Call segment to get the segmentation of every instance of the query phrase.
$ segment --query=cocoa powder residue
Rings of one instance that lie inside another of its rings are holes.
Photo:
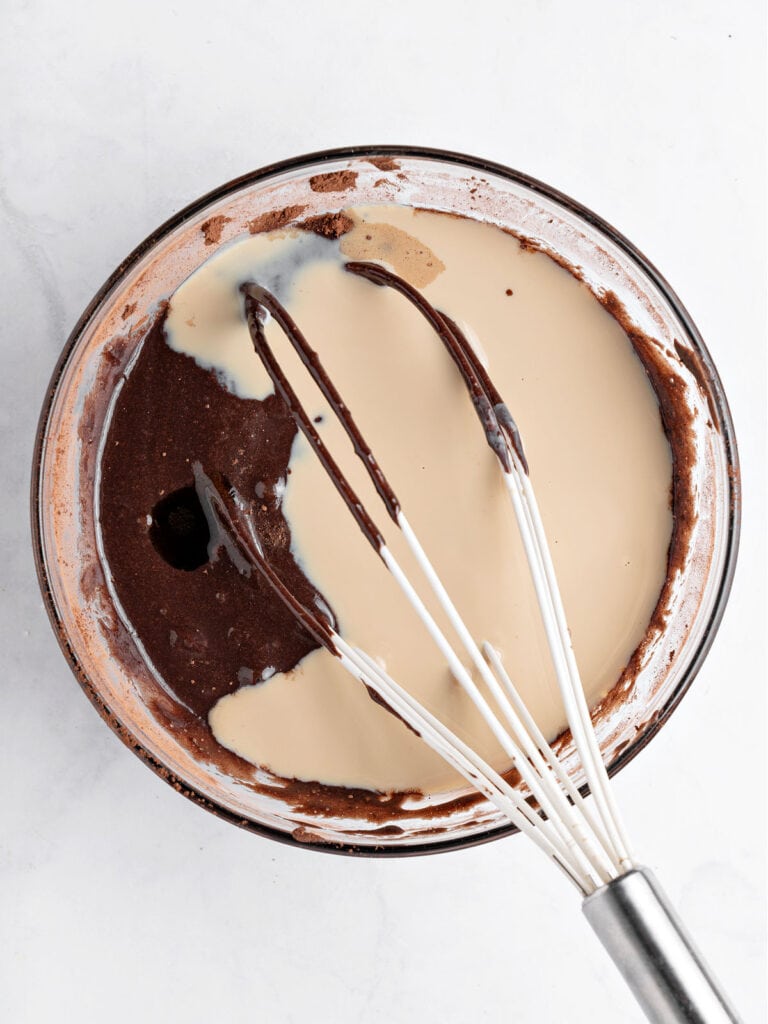
[[[322,193],[333,192],[343,192],[354,187],[358,176],[357,172],[348,170],[318,174],[310,177],[309,181],[310,187],[313,191]]]
[[[687,348],[675,339],[674,348],[680,360],[692,374],[701,393],[706,399],[710,415],[710,420],[715,429],[720,429],[720,420],[711,391],[707,385],[707,372],[698,353],[691,349]]]
[[[216,244],[220,241],[224,225],[232,219],[222,215],[215,215],[204,222],[201,226],[201,230],[204,236],[204,244],[207,246]]]
[[[283,228],[298,218],[306,210],[306,205],[291,205],[278,210],[269,211],[251,220],[247,224],[249,234],[257,234]]]
[[[381,171],[392,171],[401,169],[398,161],[391,157],[386,156],[369,158],[367,162],[371,164]]]
[[[307,218],[296,226],[304,230],[310,231],[329,239],[337,239],[351,230],[354,226],[354,220],[345,213],[341,212],[325,214]]]
[[[670,445],[672,456],[672,482],[670,500],[673,516],[673,529],[669,547],[666,579],[644,638],[633,653],[617,684],[591,712],[595,722],[616,704],[625,700],[626,687],[639,675],[648,646],[666,626],[675,580],[684,567],[691,535],[696,523],[695,498],[692,481],[696,458],[693,436],[693,413],[685,399],[686,385],[683,379],[670,368],[656,342],[637,327],[630,318],[625,307],[616,294],[610,290],[603,293],[595,293],[596,297],[624,331],[643,365],[657,398],[663,428]]]

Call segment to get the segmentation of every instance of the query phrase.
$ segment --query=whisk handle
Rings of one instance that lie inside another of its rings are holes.
[[[597,890],[583,901],[583,911],[588,921],[621,973],[650,1021],[656,1024],[740,1024],[740,1020],[717,981],[700,955],[652,873],[643,867],[630,871]]]

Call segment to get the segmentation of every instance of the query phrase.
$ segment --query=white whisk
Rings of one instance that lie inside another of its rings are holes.
[[[463,333],[450,318],[434,309],[416,289],[377,264],[352,262],[344,269],[377,285],[395,288],[427,318],[446,348],[464,382],[501,471],[522,538],[568,722],[594,804],[584,800],[521,700],[496,650],[471,635],[409,523],[396,496],[344,402],[296,324],[275,297],[255,283],[242,285],[246,316],[254,346],[274,384],[367,539],[390,571],[442,654],[457,682],[467,693],[519,773],[528,794],[515,787],[415,699],[368,654],[339,635],[326,608],[303,604],[289,591],[268,560],[245,502],[221,479],[210,479],[198,465],[195,470],[198,492],[240,553],[250,560],[306,628],[357,679],[473,785],[549,857],[581,892],[586,917],[624,976],[650,1020],[658,1022],[734,1023],[739,1019],[683,929],[651,873],[635,862],[614,800],[585,699],[552,562],[518,430],[508,410]],[[368,512],[327,449],[276,360],[265,336],[264,323],[268,314],[278,323],[344,428],[390,516],[401,531],[422,572],[491,698],[487,699],[393,555]]]

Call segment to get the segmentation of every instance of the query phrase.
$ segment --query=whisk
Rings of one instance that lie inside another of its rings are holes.
[[[519,431],[509,410],[463,332],[448,315],[435,309],[418,290],[378,263],[347,262],[343,269],[375,285],[395,289],[427,319],[461,376],[502,476],[519,528],[567,718],[592,801],[583,797],[522,701],[498,653],[488,642],[477,642],[462,619],[405,514],[396,495],[336,387],[293,319],[274,295],[253,281],[241,286],[252,344],[282,399],[364,535],[395,580],[440,651],[457,683],[464,689],[519,774],[524,788],[515,787],[398,683],[371,655],[339,635],[329,609],[318,598],[312,606],[297,599],[271,564],[246,503],[223,477],[207,476],[200,465],[195,467],[197,490],[236,554],[253,564],[305,629],[386,707],[435,750],[549,858],[580,892],[586,917],[651,1021],[718,1024],[739,1019],[696,949],[651,872],[637,864],[610,787],[583,690],[555,574]],[[266,339],[265,325],[269,316],[278,324],[341,424],[387,512],[399,530],[488,695],[484,693],[385,542],[384,536],[334,459],[299,400]]]

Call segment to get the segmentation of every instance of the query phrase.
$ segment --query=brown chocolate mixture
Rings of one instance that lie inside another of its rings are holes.
[[[120,599],[160,674],[180,701],[192,712],[204,717],[220,697],[260,678],[265,671],[290,671],[315,645],[255,572],[250,578],[241,573],[223,549],[209,558],[210,530],[194,486],[193,465],[198,461],[206,472],[220,472],[251,504],[260,535],[269,546],[269,559],[304,602],[311,603],[316,594],[290,555],[290,533],[273,494],[276,483],[286,475],[296,427],[280,400],[274,395],[262,402],[241,400],[224,389],[214,374],[166,345],[162,317],[150,328],[142,352],[116,403],[102,460],[101,521],[105,553]]]

